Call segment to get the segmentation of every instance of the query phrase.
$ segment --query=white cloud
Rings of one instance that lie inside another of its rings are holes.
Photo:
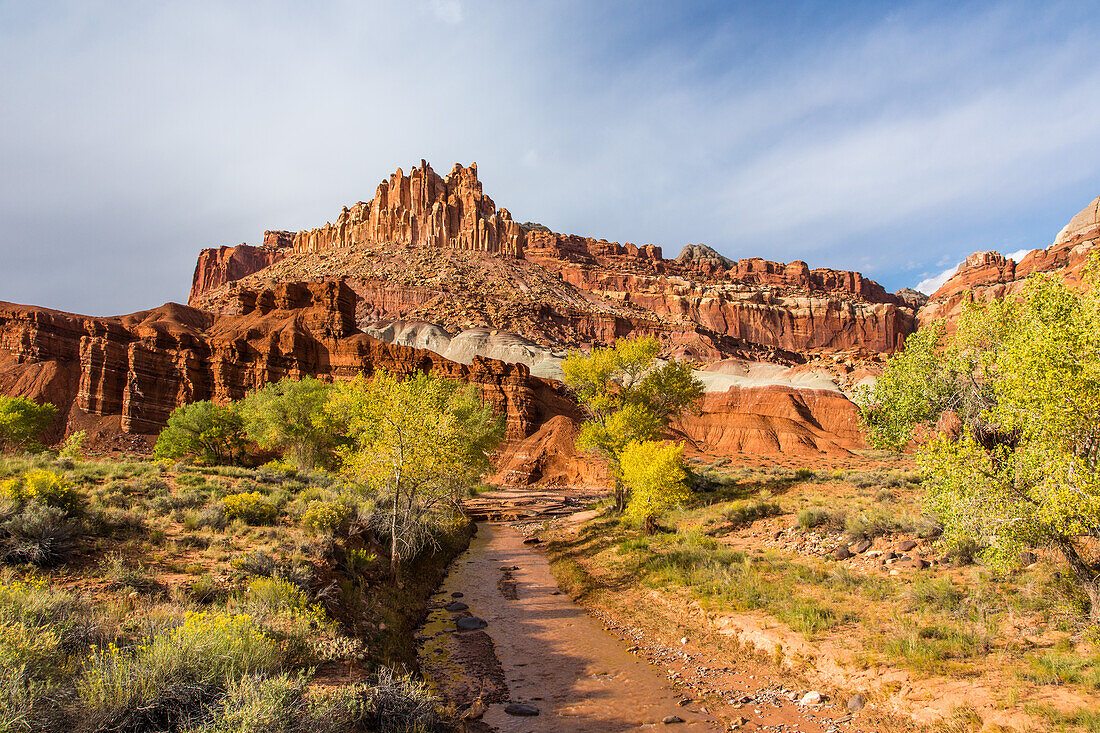
[[[1021,249],[1017,251],[1010,253],[1005,253],[1005,256],[1013,260],[1017,263],[1019,263],[1031,252],[1035,250],[1032,247],[1027,249]]]
[[[946,283],[959,269],[959,264],[938,274],[921,281],[914,286],[914,289],[927,295],[931,295]]]
[[[492,11],[458,0],[370,3],[347,0],[265,7],[257,2],[173,4],[83,4],[0,3],[0,96],[19,103],[0,106],[0,298],[92,312],[125,312],[185,297],[198,248],[258,240],[265,229],[311,227],[335,218],[341,205],[370,198],[380,178],[426,158],[443,173],[455,162],[478,161],[485,192],[520,221],[541,221],[561,231],[662,246],[675,254],[684,243],[704,242],[727,254],[861,269],[893,289],[983,248],[1043,244],[1098,191],[1084,190],[1100,173],[1100,67],[1091,63],[1097,23],[1067,7],[1002,6],[982,11],[897,11],[804,34],[775,16],[760,29],[746,15],[711,21],[710,10],[655,3],[633,6],[575,1],[494,4]]]

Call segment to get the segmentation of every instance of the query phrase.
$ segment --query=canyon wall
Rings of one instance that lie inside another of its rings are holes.
[[[94,318],[5,303],[0,304],[0,391],[55,403],[64,421],[83,426],[87,417],[117,418],[108,427],[129,434],[158,433],[175,406],[202,399],[235,400],[265,384],[286,377],[315,376],[327,381],[345,379],[383,369],[402,375],[426,370],[476,385],[506,420],[508,438],[515,442],[535,432],[548,418],[559,415],[579,416],[576,406],[551,383],[531,376],[526,366],[476,358],[469,365],[452,362],[430,351],[385,343],[360,332],[354,325],[355,293],[339,281],[316,283],[285,283],[266,291],[241,291],[238,315],[216,315],[176,304],[117,318]]]

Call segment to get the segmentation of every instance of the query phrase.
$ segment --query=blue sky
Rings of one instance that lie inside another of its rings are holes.
[[[0,2],[0,250],[0,299],[96,314],[128,312],[186,298],[196,253],[203,247],[259,241],[265,228],[311,228],[335,217],[342,204],[369,199],[382,176],[426,158],[442,173],[456,161],[477,161],[486,192],[519,219],[539,221],[558,231],[660,245],[673,257],[685,243],[705,243],[732,257],[756,256],[861,271],[894,290],[944,271],[975,250],[1015,251],[1047,245],[1069,218],[1100,193],[1100,72],[1095,43],[1100,24],[1097,5],[1038,3],[715,3],[475,2],[471,0],[411,0],[405,3],[87,2]]]

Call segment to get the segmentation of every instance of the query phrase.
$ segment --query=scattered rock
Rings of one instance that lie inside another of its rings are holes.
[[[799,704],[806,706],[811,706],[820,704],[822,701],[822,697],[820,693],[816,691],[809,691],[803,696],[799,702]]]
[[[504,708],[505,713],[513,716],[530,717],[539,715],[539,708],[533,705],[526,703],[510,703]]]
[[[872,545],[871,540],[864,538],[866,539],[861,540],[851,547],[851,551],[856,554],[861,554],[869,550]]]
[[[688,637],[682,637],[680,640],[681,645],[686,645],[689,641]]]
[[[674,715],[670,715],[662,718],[662,723],[666,725],[675,724],[679,724],[685,722],[683,719],[678,716]]]
[[[907,540],[900,543],[896,548],[901,552],[907,552],[917,547],[918,542],[911,540]]]
[[[835,549],[834,554],[835,559],[840,560],[845,560],[850,558],[854,555],[849,550],[847,546],[841,545]]]
[[[523,544],[528,545],[535,545],[541,543],[541,539],[537,537],[530,537],[523,540]]]
[[[464,593],[455,591],[457,592],[451,592],[451,597],[456,599],[464,597]]]
[[[459,630],[476,630],[484,628],[488,625],[485,620],[475,616],[469,616],[457,620],[456,625]]]
[[[748,719],[743,717],[738,717],[731,721],[730,725],[730,729],[735,730],[739,729],[748,724]]]
[[[1038,561],[1038,557],[1034,552],[1028,551],[1020,552],[1019,558],[1020,564],[1026,567],[1034,564]]]
[[[463,602],[457,601],[453,601],[444,605],[444,609],[450,612],[459,612],[463,611],[468,610],[469,606]]]
[[[861,694],[855,694],[847,700],[847,709],[852,712],[858,712],[864,708],[865,704],[865,697]]]

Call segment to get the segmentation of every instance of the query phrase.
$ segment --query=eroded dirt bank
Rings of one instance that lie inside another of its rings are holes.
[[[431,612],[424,628],[420,659],[422,672],[458,710],[471,710],[471,729],[506,731],[625,731],[654,726],[662,727],[666,718],[678,731],[725,731],[726,726],[697,703],[681,704],[683,699],[659,670],[628,651],[629,647],[558,590],[544,553],[535,545],[524,543],[524,534],[507,524],[482,524],[468,551],[455,562],[437,597],[437,608]],[[538,716],[513,715],[505,711],[509,704],[526,704],[538,709]],[[456,623],[476,627],[478,617],[487,624],[482,629],[459,630]]]

